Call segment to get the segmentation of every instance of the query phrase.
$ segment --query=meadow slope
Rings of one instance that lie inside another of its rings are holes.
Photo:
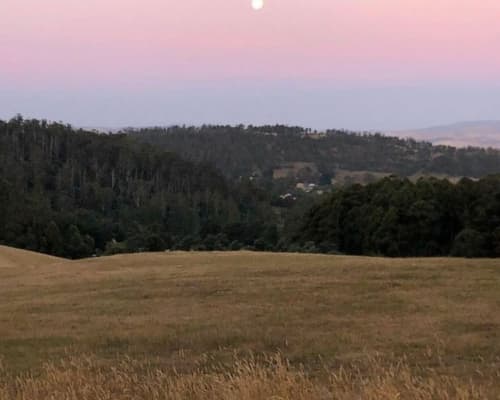
[[[271,398],[302,399],[399,398],[388,396],[391,390],[406,398],[494,398],[500,391],[498,372],[500,364],[500,266],[498,260],[430,259],[389,259],[337,256],[239,252],[227,253],[185,253],[181,252],[123,255],[77,261],[66,261],[1,247],[0,252],[0,369],[0,399],[47,398],[59,386],[59,399],[140,398],[177,398],[250,399]],[[87,394],[68,396],[64,394],[79,378],[112,397]],[[123,387],[143,380],[135,395],[121,395]],[[420,390],[420,397],[412,397],[409,393]],[[161,395],[167,386],[175,392]],[[17,374],[25,377],[15,381]]]
[[[48,255],[38,253],[25,250],[17,249],[0,245],[0,268],[18,268],[20,269],[32,267],[40,267],[66,261],[66,260]]]

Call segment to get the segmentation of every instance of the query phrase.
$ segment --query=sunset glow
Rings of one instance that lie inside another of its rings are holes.
[[[4,81],[7,76],[14,82],[34,79],[40,83],[60,79],[73,84],[112,80],[125,81],[195,79],[245,78],[260,77],[268,79],[298,77],[308,79],[361,80],[370,81],[436,79],[494,79],[500,77],[500,3],[496,0],[406,0],[403,5],[399,0],[355,1],[320,0],[272,0],[267,6],[267,12],[256,19],[249,13],[244,0],[216,0],[208,2],[199,0],[144,0],[139,3],[135,0],[88,0],[84,2],[73,0],[4,0],[0,6],[0,39],[4,60],[0,65],[0,73]]]
[[[484,84],[500,82],[500,2],[496,0],[374,0],[267,0],[264,12],[255,13],[248,5],[249,0],[140,0],[3,0],[0,5],[0,85],[16,91],[25,87],[76,90],[106,87],[130,90],[223,82],[231,86],[257,82],[278,85],[285,81],[297,82],[308,87],[335,85],[358,88],[386,85],[413,85],[454,82]]]

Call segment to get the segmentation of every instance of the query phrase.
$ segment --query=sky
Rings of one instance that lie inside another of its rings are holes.
[[[214,123],[248,124],[281,123],[302,125],[314,128],[343,128],[357,130],[393,130],[422,127],[465,120],[500,120],[500,0],[266,0],[263,10],[254,11],[247,0],[0,0],[0,118],[9,118],[16,114],[64,121],[80,126],[106,127]]]

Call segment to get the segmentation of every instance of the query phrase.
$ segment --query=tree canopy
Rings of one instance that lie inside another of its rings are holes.
[[[105,251],[161,250],[197,244],[201,245],[208,236],[234,232],[236,227],[245,233],[245,238],[238,236],[217,237],[209,247],[218,247],[220,242],[239,240],[242,246],[253,244],[273,222],[273,214],[265,196],[248,182],[230,183],[211,166],[186,161],[175,155],[147,144],[140,143],[125,135],[107,135],[75,130],[66,125],[17,117],[7,122],[0,122],[0,243],[77,259]]]
[[[456,184],[435,178],[422,178],[415,182],[404,177],[416,171],[442,171],[478,176],[500,169],[498,150],[454,149],[375,135],[354,135],[334,130],[323,135],[294,127],[216,127],[153,129],[110,135],[75,129],[67,125],[37,120],[25,120],[20,116],[8,121],[0,121],[0,243],[71,258],[136,251],[161,251],[169,249],[227,250],[252,249],[264,251],[295,251],[397,256],[427,256],[450,255],[470,257],[500,256],[500,174],[478,179],[465,178]],[[358,184],[337,188],[328,184],[340,168],[396,169],[402,177],[392,176],[364,186]],[[274,178],[273,170],[288,162],[299,162],[309,170],[288,181]],[[301,189],[291,190],[289,185],[302,178],[312,179],[315,175],[331,194],[309,193]]]
[[[496,175],[477,180],[463,179],[457,184],[453,184],[448,181],[431,178],[423,178],[414,183],[406,179],[391,177],[366,186],[356,185],[337,191],[322,203],[312,208],[304,217],[294,237],[295,241],[301,244],[312,243],[319,249],[323,249],[351,254],[397,256],[427,256],[496,257],[500,256],[500,175]]]

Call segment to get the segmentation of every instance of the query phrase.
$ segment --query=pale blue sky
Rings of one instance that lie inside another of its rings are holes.
[[[424,127],[468,120],[491,120],[500,119],[500,85],[485,85],[479,86],[460,84],[441,85],[434,83],[423,85],[350,87],[342,85],[290,81],[274,82],[257,81],[252,83],[242,82],[187,83],[162,87],[147,87],[123,90],[114,88],[87,89],[54,89],[4,88],[0,93],[0,118],[7,119],[19,112],[26,116],[67,122],[79,126],[110,127],[207,123],[250,124],[286,123],[320,129],[329,128],[342,128],[354,130],[394,130]]]

